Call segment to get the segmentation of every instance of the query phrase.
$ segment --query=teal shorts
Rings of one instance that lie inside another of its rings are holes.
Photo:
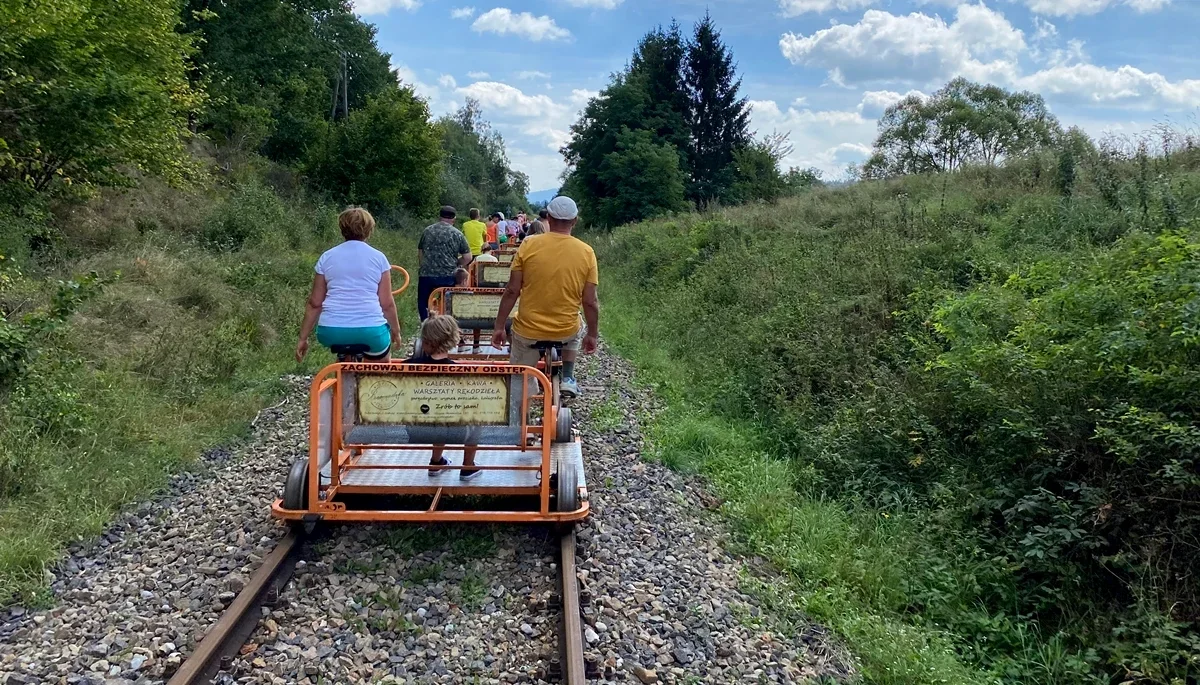
[[[366,345],[370,348],[366,356],[377,357],[383,357],[389,353],[391,340],[390,330],[387,324],[373,327],[336,327],[318,326],[316,330],[318,343],[330,348],[335,345]]]

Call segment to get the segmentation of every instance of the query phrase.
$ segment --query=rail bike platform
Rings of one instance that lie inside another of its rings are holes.
[[[581,441],[571,425],[571,410],[558,406],[550,379],[536,368],[501,364],[409,365],[394,363],[335,363],[315,375],[310,394],[309,455],[292,463],[281,498],[272,504],[272,516],[306,527],[321,521],[406,521],[426,523],[444,521],[567,523],[584,519],[589,512]],[[452,462],[430,475],[431,460],[436,449]],[[463,453],[469,449],[476,450],[475,466],[463,466]],[[468,481],[458,477],[464,467],[480,471]],[[487,498],[490,507],[477,507],[477,498]]]

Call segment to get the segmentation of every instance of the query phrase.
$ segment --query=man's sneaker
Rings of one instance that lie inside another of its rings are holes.
[[[579,388],[575,378],[566,377],[561,380],[560,387],[561,394],[569,398],[577,398],[580,394]]]
[[[431,463],[431,468],[428,469],[428,476],[433,477],[439,476],[447,469],[443,468],[449,466],[451,462],[443,456],[441,460],[436,466]]]
[[[482,473],[482,470],[477,468],[473,469],[465,469],[460,470],[459,476],[460,480],[466,481],[474,479]]]

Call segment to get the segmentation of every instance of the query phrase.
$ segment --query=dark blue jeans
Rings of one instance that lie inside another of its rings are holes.
[[[452,274],[451,276],[420,276],[418,282],[417,304],[420,320],[423,321],[428,317],[428,303],[430,295],[438,288],[447,287],[453,287],[457,281]]]

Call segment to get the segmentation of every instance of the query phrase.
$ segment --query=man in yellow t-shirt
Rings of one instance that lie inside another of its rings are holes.
[[[480,209],[472,208],[469,212],[469,220],[463,223],[462,231],[467,241],[470,250],[473,257],[479,256],[481,253],[486,231],[486,226],[483,222],[479,221]]]
[[[514,305],[520,299],[520,307],[512,326],[510,364],[535,367],[540,352],[533,347],[537,341],[559,341],[564,343],[561,391],[566,396],[575,397],[580,394],[573,370],[580,348],[590,355],[598,346],[598,267],[593,248],[570,234],[578,221],[578,211],[575,201],[560,195],[547,206],[549,227],[546,233],[529,237],[522,244],[511,264],[511,275],[499,307],[492,342],[493,346],[500,347],[506,343],[505,324]]]

